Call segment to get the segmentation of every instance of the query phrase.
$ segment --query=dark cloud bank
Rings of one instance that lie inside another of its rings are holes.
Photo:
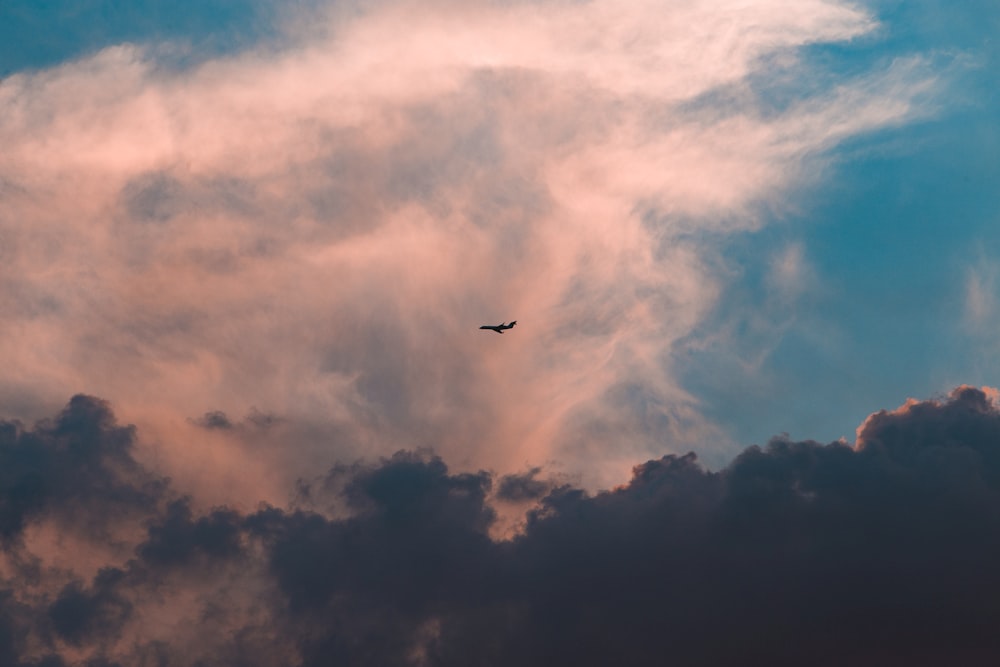
[[[750,447],[721,472],[708,472],[691,456],[668,456],[636,466],[629,485],[596,495],[546,481],[541,471],[496,479],[490,473],[454,474],[432,454],[404,452],[377,463],[339,466],[322,481],[302,486],[305,496],[334,495],[342,518],[263,505],[252,513],[224,507],[203,511],[133,459],[134,429],[117,424],[106,402],[77,395],[58,417],[29,428],[12,421],[0,425],[0,536],[6,564],[0,599],[0,664],[13,666],[240,665],[520,665],[994,665],[1000,655],[1000,412],[984,392],[963,386],[943,400],[922,402],[871,416],[859,433],[858,447],[775,438],[764,448]],[[44,524],[92,544],[126,543],[129,525],[134,529],[124,557],[86,576],[49,565],[31,546],[31,527]],[[517,539],[496,542],[488,537],[496,504],[538,502]],[[164,617],[178,629],[164,635]]]

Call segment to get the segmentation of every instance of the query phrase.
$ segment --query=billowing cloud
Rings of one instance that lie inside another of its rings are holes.
[[[995,390],[969,387],[870,415],[852,443],[801,441],[786,435],[739,452],[726,416],[758,407],[772,356],[831,287],[828,250],[799,234],[759,233],[798,216],[804,193],[863,135],[932,118],[956,92],[952,78],[989,64],[992,46],[964,51],[968,25],[937,51],[892,21],[913,10],[878,3],[879,16],[842,0],[431,1],[209,0],[195,8],[144,0],[128,10],[103,0],[0,7],[0,398],[0,439],[0,664],[25,667],[611,664],[991,664],[996,661],[1000,546],[1000,404]],[[996,263],[984,257],[955,271],[953,319],[987,349],[996,317]],[[822,391],[800,392],[796,382],[768,396],[797,424],[831,411]],[[30,47],[23,27],[47,13],[75,15]],[[698,404],[698,372],[736,399]],[[726,249],[752,237],[753,266],[734,266]],[[810,325],[826,344],[837,336],[830,318]],[[500,336],[477,326],[513,319],[519,327]],[[924,291],[906,292],[926,318]]]
[[[0,599],[0,656],[10,665],[198,664],[255,666],[344,664],[458,665],[661,664],[987,664],[1000,652],[995,628],[1000,590],[1000,411],[996,390],[959,387],[941,400],[910,401],[896,410],[875,412],[859,428],[855,444],[774,439],[765,447],[750,447],[718,472],[708,471],[693,454],[669,455],[634,466],[629,483],[595,495],[570,484],[536,485],[541,471],[505,476],[451,471],[441,457],[404,450],[378,461],[336,465],[313,491],[337,506],[339,515],[265,505],[246,512],[222,506],[200,512],[165,483],[153,504],[135,493],[118,494],[119,510],[109,514],[103,500],[111,488],[133,487],[96,474],[81,478],[74,495],[78,520],[115,523],[117,535],[130,534],[130,552],[107,560],[91,574],[72,563],[54,567],[55,554],[26,541],[2,543],[5,572]],[[77,396],[56,420],[21,429],[0,447],[42,459],[62,453],[67,442],[112,441],[126,433],[99,399]],[[498,542],[489,536],[498,517],[492,503],[535,499],[516,537]],[[121,448],[99,447],[88,460],[95,471],[122,466],[152,478]],[[52,495],[24,518],[22,531],[62,520],[60,498]],[[22,487],[7,480],[0,487],[4,506],[19,502]],[[33,477],[41,488],[61,479],[59,469],[39,467]],[[77,551],[106,538],[82,533]],[[33,559],[31,576],[9,567]],[[55,423],[63,440],[51,437]]]
[[[676,378],[673,354],[713,305],[724,277],[713,260],[713,237],[758,228],[788,193],[820,172],[823,152],[849,137],[921,116],[935,77],[921,58],[903,58],[844,79],[814,69],[796,56],[803,46],[871,36],[877,21],[856,7],[828,0],[715,3],[368,3],[333,11],[276,47],[237,51],[181,69],[164,66],[156,49],[124,44],[42,71],[13,74],[0,82],[0,256],[0,301],[6,324],[0,399],[30,419],[56,409],[68,386],[113,399],[122,415],[141,426],[149,444],[143,455],[208,503],[281,501],[290,481],[343,459],[393,452],[400,441],[441,452],[458,468],[513,471],[556,464],[594,488],[621,482],[633,460],[717,443],[704,459],[719,466],[733,450]],[[226,429],[218,415],[273,414],[274,427]],[[809,79],[806,93],[772,105],[767,86]],[[476,331],[479,324],[516,318],[520,327],[502,338]]]
[[[144,516],[151,512],[163,491],[165,481],[145,471],[133,458],[134,427],[119,427],[105,402],[84,396],[76,396],[54,420],[40,423],[36,428],[26,431],[20,422],[4,422],[0,431],[0,466],[4,495],[0,503],[0,539],[7,543],[17,542],[22,538],[27,523],[41,516],[58,518],[64,530],[82,530],[91,536],[104,534],[103,525],[113,517],[121,518],[134,511]]]

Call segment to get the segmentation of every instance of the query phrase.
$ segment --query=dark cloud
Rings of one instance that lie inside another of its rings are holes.
[[[223,507],[199,512],[186,497],[159,504],[131,561],[102,569],[88,585],[72,579],[40,609],[15,586],[0,602],[0,657],[7,664],[29,664],[26,637],[51,635],[95,665],[125,664],[280,665],[552,665],[660,664],[881,665],[994,664],[1000,650],[1000,441],[1000,412],[989,394],[963,386],[941,401],[910,402],[896,411],[875,413],[860,427],[857,447],[775,438],[765,447],[749,447],[722,471],[707,471],[693,455],[669,456],[637,465],[627,486],[596,494],[537,480],[538,469],[498,479],[487,473],[452,473],[441,459],[427,452],[401,452],[380,462],[337,466],[323,490],[338,497],[339,517],[266,506],[247,514]],[[116,424],[105,403],[78,396],[58,419],[15,437],[103,442],[99,457],[122,460],[134,435]],[[169,594],[199,601],[192,612],[215,639],[151,638],[115,644],[147,606]],[[517,538],[497,543],[488,534],[496,519],[489,498],[536,502]],[[4,496],[24,494],[15,483],[3,486]],[[20,521],[40,520],[40,513],[25,513]],[[233,590],[257,591],[242,599]]]
[[[241,519],[235,511],[224,509],[215,509],[205,516],[194,518],[188,499],[180,499],[172,502],[167,506],[162,517],[149,527],[147,540],[137,549],[137,553],[145,563],[156,566],[184,566],[200,555],[212,558],[233,559],[241,552],[240,527]]]
[[[132,454],[135,438],[135,427],[118,425],[107,403],[94,397],[77,394],[54,420],[43,421],[28,430],[18,421],[0,421],[0,538],[8,542],[20,536],[28,520],[45,513],[70,521],[87,530],[94,531],[118,515],[145,514],[152,510],[164,491],[165,481],[149,473],[136,462]]]
[[[76,581],[65,586],[55,601],[48,609],[48,618],[56,635],[70,644],[78,646],[88,641],[101,641],[115,636],[132,612],[132,605],[118,593],[118,586],[126,573],[116,568],[108,568],[98,573],[90,590],[86,590]]]
[[[233,428],[233,424],[225,413],[221,411],[208,411],[200,418],[193,420],[195,424],[209,430],[214,429],[218,429],[227,430]]]
[[[283,423],[285,419],[277,415],[261,411],[253,407],[242,420],[235,422],[223,411],[215,410],[206,412],[198,418],[190,419],[191,423],[207,430],[229,431],[235,429],[241,430],[245,434],[249,432],[264,431],[276,425]]]
[[[541,468],[535,467],[525,473],[503,475],[499,480],[496,492],[496,499],[513,503],[538,500],[547,494],[553,486],[549,481],[536,479],[541,472]]]
[[[19,645],[22,635],[14,619],[21,616],[17,604],[13,599],[13,591],[4,589],[0,594],[0,664],[18,664]]]
[[[341,521],[330,521],[318,515],[301,512],[288,514],[276,509],[262,511],[247,520],[254,534],[262,536],[271,546],[270,567],[294,611],[324,607],[333,597],[350,593],[364,603],[418,609],[460,593],[462,586],[477,586],[493,547],[486,533],[495,516],[485,501],[492,480],[487,473],[450,475],[442,460],[402,451],[377,466],[354,465],[344,496],[357,516]]]
[[[103,657],[97,657],[89,660],[84,663],[84,667],[124,667],[121,663],[109,660]]]
[[[67,663],[62,658],[57,655],[49,655],[39,659],[26,662],[18,663],[16,667],[66,667]]]

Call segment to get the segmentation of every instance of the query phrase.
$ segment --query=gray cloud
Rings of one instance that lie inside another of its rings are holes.
[[[183,497],[160,503],[151,511],[140,495],[121,496],[143,510],[129,514],[144,528],[125,562],[108,562],[88,580],[41,564],[36,584],[5,582],[10,593],[0,601],[0,653],[12,664],[130,664],[155,657],[166,664],[251,665],[399,664],[404,665],[545,665],[566,659],[576,664],[765,664],[988,664],[1000,651],[993,627],[1000,614],[1000,450],[1000,415],[995,392],[962,386],[941,400],[909,402],[896,410],[873,413],[859,429],[856,446],[775,438],[765,447],[750,447],[719,472],[706,471],[694,455],[670,455],[635,466],[629,484],[593,495],[569,484],[540,484],[537,468],[517,476],[453,472],[433,453],[403,451],[377,462],[338,465],[322,490],[340,506],[340,517],[265,505],[251,512],[224,508],[197,510]],[[125,431],[98,400],[77,396],[61,416],[19,436],[37,447],[58,452],[65,442],[107,442]],[[506,500],[537,500],[519,535],[503,542],[488,537],[498,517],[488,502],[493,493]],[[122,460],[122,449],[105,445],[92,450],[88,460],[99,470]],[[95,497],[106,479],[92,474],[80,483],[78,498]],[[143,620],[151,614],[177,619],[167,635]],[[22,530],[53,520],[37,511],[24,516]],[[24,493],[15,480],[0,486],[5,501]],[[59,470],[37,468],[43,487]],[[86,503],[80,512],[102,512],[102,504]],[[3,552],[11,558],[16,547],[8,541]]]
[[[165,481],[143,469],[132,456],[135,436],[134,427],[118,425],[106,402],[78,394],[55,419],[40,422],[34,429],[27,429],[18,421],[0,421],[0,483],[4,492],[0,500],[0,537],[7,542],[20,540],[27,522],[41,515],[58,517],[67,529],[98,533],[118,515],[143,516],[153,511],[165,488]]]
[[[115,591],[125,574],[117,568],[107,568],[98,573],[90,589],[86,591],[76,580],[64,587],[47,611],[48,620],[57,636],[73,646],[96,643],[100,645],[114,637],[132,612],[132,605]]]
[[[225,430],[233,428],[233,424],[225,413],[221,411],[211,411],[205,413],[203,416],[194,420],[197,425],[207,429],[221,429]]]
[[[502,501],[515,502],[535,501],[546,495],[551,490],[553,482],[542,479],[538,479],[538,475],[542,472],[542,468],[536,467],[524,473],[503,475],[499,480],[496,491],[496,498]]]

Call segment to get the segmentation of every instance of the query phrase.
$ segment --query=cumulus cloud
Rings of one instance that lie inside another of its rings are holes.
[[[537,478],[542,471],[541,467],[536,467],[524,473],[503,475],[499,480],[496,496],[499,501],[514,502],[535,501],[546,495],[551,489],[553,485],[551,481]]]
[[[136,511],[140,517],[150,513],[162,494],[165,482],[141,467],[132,456],[134,445],[134,427],[118,426],[106,402],[80,395],[75,397],[55,419],[43,422],[28,431],[19,421],[0,421],[0,476],[4,492],[0,507],[0,538],[9,543],[21,540],[27,523],[40,515],[58,518],[65,530],[82,529],[89,534],[102,533],[104,523]]]
[[[208,503],[280,501],[289,481],[359,455],[390,454],[401,440],[440,451],[462,470],[517,470],[555,463],[593,488],[621,482],[633,460],[719,443],[704,459],[720,466],[732,451],[673,373],[675,348],[711,310],[723,279],[712,260],[712,236],[758,228],[786,193],[818,173],[822,152],[848,137],[917,117],[935,78],[918,57],[835,81],[774,109],[755,88],[770,76],[801,81],[814,73],[796,55],[804,45],[869,36],[876,20],[855,7],[828,0],[715,3],[449,3],[376,2],[330,11],[328,20],[278,49],[245,50],[180,70],[161,67],[156,50],[125,44],[47,70],[11,75],[0,82],[1,305],[8,323],[0,395],[10,404],[55,410],[68,385],[109,398],[148,435],[143,455]],[[204,415],[245,415],[252,406],[281,419],[273,430],[227,429]],[[477,325],[516,317],[520,328],[501,339],[477,337]],[[608,433],[624,434],[609,447]]]
[[[5,575],[0,603],[0,656],[10,665],[192,664],[257,666],[346,664],[453,665],[553,664],[734,664],[987,664],[1000,650],[994,630],[1000,590],[1000,412],[996,390],[959,387],[946,397],[875,412],[859,428],[855,444],[793,441],[784,436],[746,450],[718,472],[707,471],[694,454],[665,456],[634,466],[629,483],[595,495],[570,484],[533,485],[539,470],[516,475],[454,472],[434,454],[402,451],[377,461],[340,465],[329,473],[342,483],[324,489],[341,508],[340,517],[267,505],[248,512],[222,507],[199,512],[167,485],[152,509],[136,494],[121,497],[138,511],[116,513],[116,522],[141,525],[127,557],[108,561],[92,575],[51,564],[52,554],[38,553],[35,578]],[[58,422],[69,441],[115,439],[121,428],[98,398],[76,397]],[[516,537],[498,542],[488,535],[497,518],[492,499],[537,500]],[[22,431],[23,443],[43,457],[63,450],[47,421]],[[121,452],[107,447],[96,450],[91,463],[98,468],[122,463]],[[106,494],[102,476],[81,479],[80,499]],[[6,479],[0,487],[3,503],[18,502],[20,487]],[[24,546],[4,541],[4,559],[25,559]],[[33,512],[24,524],[61,521],[57,514]],[[51,467],[35,475],[43,487],[60,477]],[[106,512],[102,505],[82,502],[79,516]]]

